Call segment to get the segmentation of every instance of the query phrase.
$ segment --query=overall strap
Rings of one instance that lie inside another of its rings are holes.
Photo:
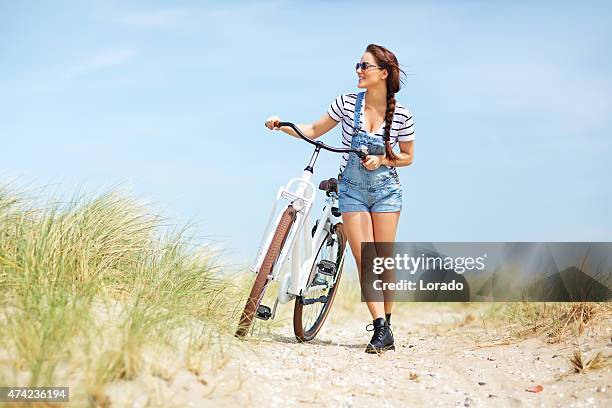
[[[360,126],[360,119],[362,103],[365,92],[361,92],[357,94],[357,96],[355,105],[354,120],[354,135],[355,135],[359,132]]]

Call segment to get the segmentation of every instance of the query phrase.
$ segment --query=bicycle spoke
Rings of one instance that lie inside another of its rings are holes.
[[[319,247],[315,260],[313,264],[306,289],[303,296],[296,299],[294,310],[294,332],[299,341],[308,341],[313,339],[321,328],[328,314],[337,291],[337,287],[342,274],[342,259],[346,246],[346,239],[342,223],[335,225],[335,239],[331,236],[329,232]],[[330,264],[334,265],[333,269]]]
[[[311,304],[303,304],[302,319],[302,325],[305,332],[311,331],[317,323],[325,304],[321,302],[316,302]],[[334,239],[330,246],[330,238],[325,240],[317,258],[314,264],[314,271],[316,275],[316,265],[322,260],[331,260],[336,262],[336,257],[337,243]],[[307,291],[306,299],[318,299],[323,296],[327,297],[329,293],[329,288],[333,286],[334,277],[329,277],[324,275],[327,283],[327,287],[322,286]]]

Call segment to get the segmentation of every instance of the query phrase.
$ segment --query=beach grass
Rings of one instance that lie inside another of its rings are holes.
[[[169,354],[186,367],[193,366],[220,343],[219,336],[230,336],[237,311],[236,294],[241,291],[231,278],[217,272],[210,249],[196,247],[188,228],[169,227],[163,218],[150,212],[146,204],[113,191],[90,197],[76,196],[64,201],[56,200],[43,205],[0,185],[0,384],[14,386],[72,386],[71,399],[94,402],[113,381],[134,379],[141,371],[151,369],[157,355]]]
[[[542,337],[549,343],[556,343],[582,335],[587,327],[598,325],[609,320],[612,316],[612,305],[607,302],[511,302],[503,305],[501,309],[502,315],[508,319],[508,326],[512,335],[517,338]]]

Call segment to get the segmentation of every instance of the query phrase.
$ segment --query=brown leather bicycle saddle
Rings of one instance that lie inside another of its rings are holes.
[[[336,178],[331,178],[327,180],[322,180],[319,185],[319,189],[328,192],[333,192],[337,193],[337,182]]]

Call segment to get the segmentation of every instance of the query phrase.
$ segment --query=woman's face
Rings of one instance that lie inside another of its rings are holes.
[[[366,63],[370,66],[364,70],[360,66],[356,71],[358,78],[358,88],[365,88],[365,89],[378,86],[385,82],[386,76],[386,71],[379,68],[377,63],[372,54],[366,51],[360,59],[360,63]]]

